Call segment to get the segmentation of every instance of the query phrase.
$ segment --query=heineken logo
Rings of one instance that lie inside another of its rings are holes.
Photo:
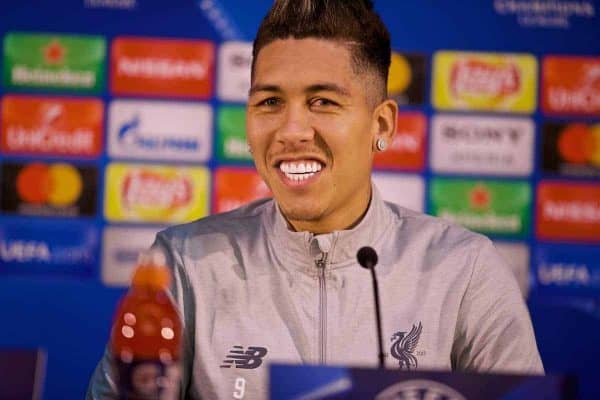
[[[479,181],[464,179],[455,179],[437,178],[432,181],[431,188],[432,212],[433,214],[470,229],[487,234],[495,234],[521,237],[529,231],[530,217],[529,208],[531,201],[531,187],[525,182],[511,182],[491,180]]]
[[[491,195],[489,190],[483,185],[479,184],[472,189],[469,195],[470,204],[472,208],[477,209],[484,210],[489,207],[491,199]]]
[[[4,84],[8,87],[53,89],[60,90],[71,90],[81,92],[100,92],[104,84],[105,39],[96,36],[72,35],[56,35],[17,33],[8,33],[4,41]]]
[[[66,52],[66,49],[55,39],[48,44],[43,50],[44,58],[47,64],[55,65],[59,65],[63,63]]]

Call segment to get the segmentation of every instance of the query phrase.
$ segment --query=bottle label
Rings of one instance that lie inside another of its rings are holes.
[[[180,366],[178,363],[165,363],[159,360],[134,360],[128,363],[118,360],[116,362],[119,380],[118,385],[119,386],[120,400],[174,400],[179,398]]]

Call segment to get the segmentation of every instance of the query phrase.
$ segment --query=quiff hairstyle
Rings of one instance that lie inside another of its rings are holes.
[[[338,41],[348,46],[351,53],[353,71],[358,74],[373,72],[381,84],[380,95],[382,99],[387,97],[387,81],[391,57],[390,36],[387,29],[373,8],[373,2],[369,0],[275,0],[273,6],[263,20],[259,28],[253,44],[252,79],[254,79],[254,67],[258,54],[262,48],[276,40],[291,38],[297,39],[314,38]]]

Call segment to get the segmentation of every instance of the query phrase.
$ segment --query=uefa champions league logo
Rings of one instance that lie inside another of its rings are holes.
[[[374,400],[424,400],[428,399],[443,400],[466,400],[465,397],[449,386],[434,381],[421,379],[422,380],[410,380],[397,383],[385,389],[376,396]]]

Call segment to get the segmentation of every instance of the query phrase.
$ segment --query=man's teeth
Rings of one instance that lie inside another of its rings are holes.
[[[321,171],[322,166],[319,162],[313,161],[301,161],[299,162],[282,162],[280,165],[280,169],[286,176],[288,178],[292,180],[298,181],[307,179],[313,176],[317,172]]]

